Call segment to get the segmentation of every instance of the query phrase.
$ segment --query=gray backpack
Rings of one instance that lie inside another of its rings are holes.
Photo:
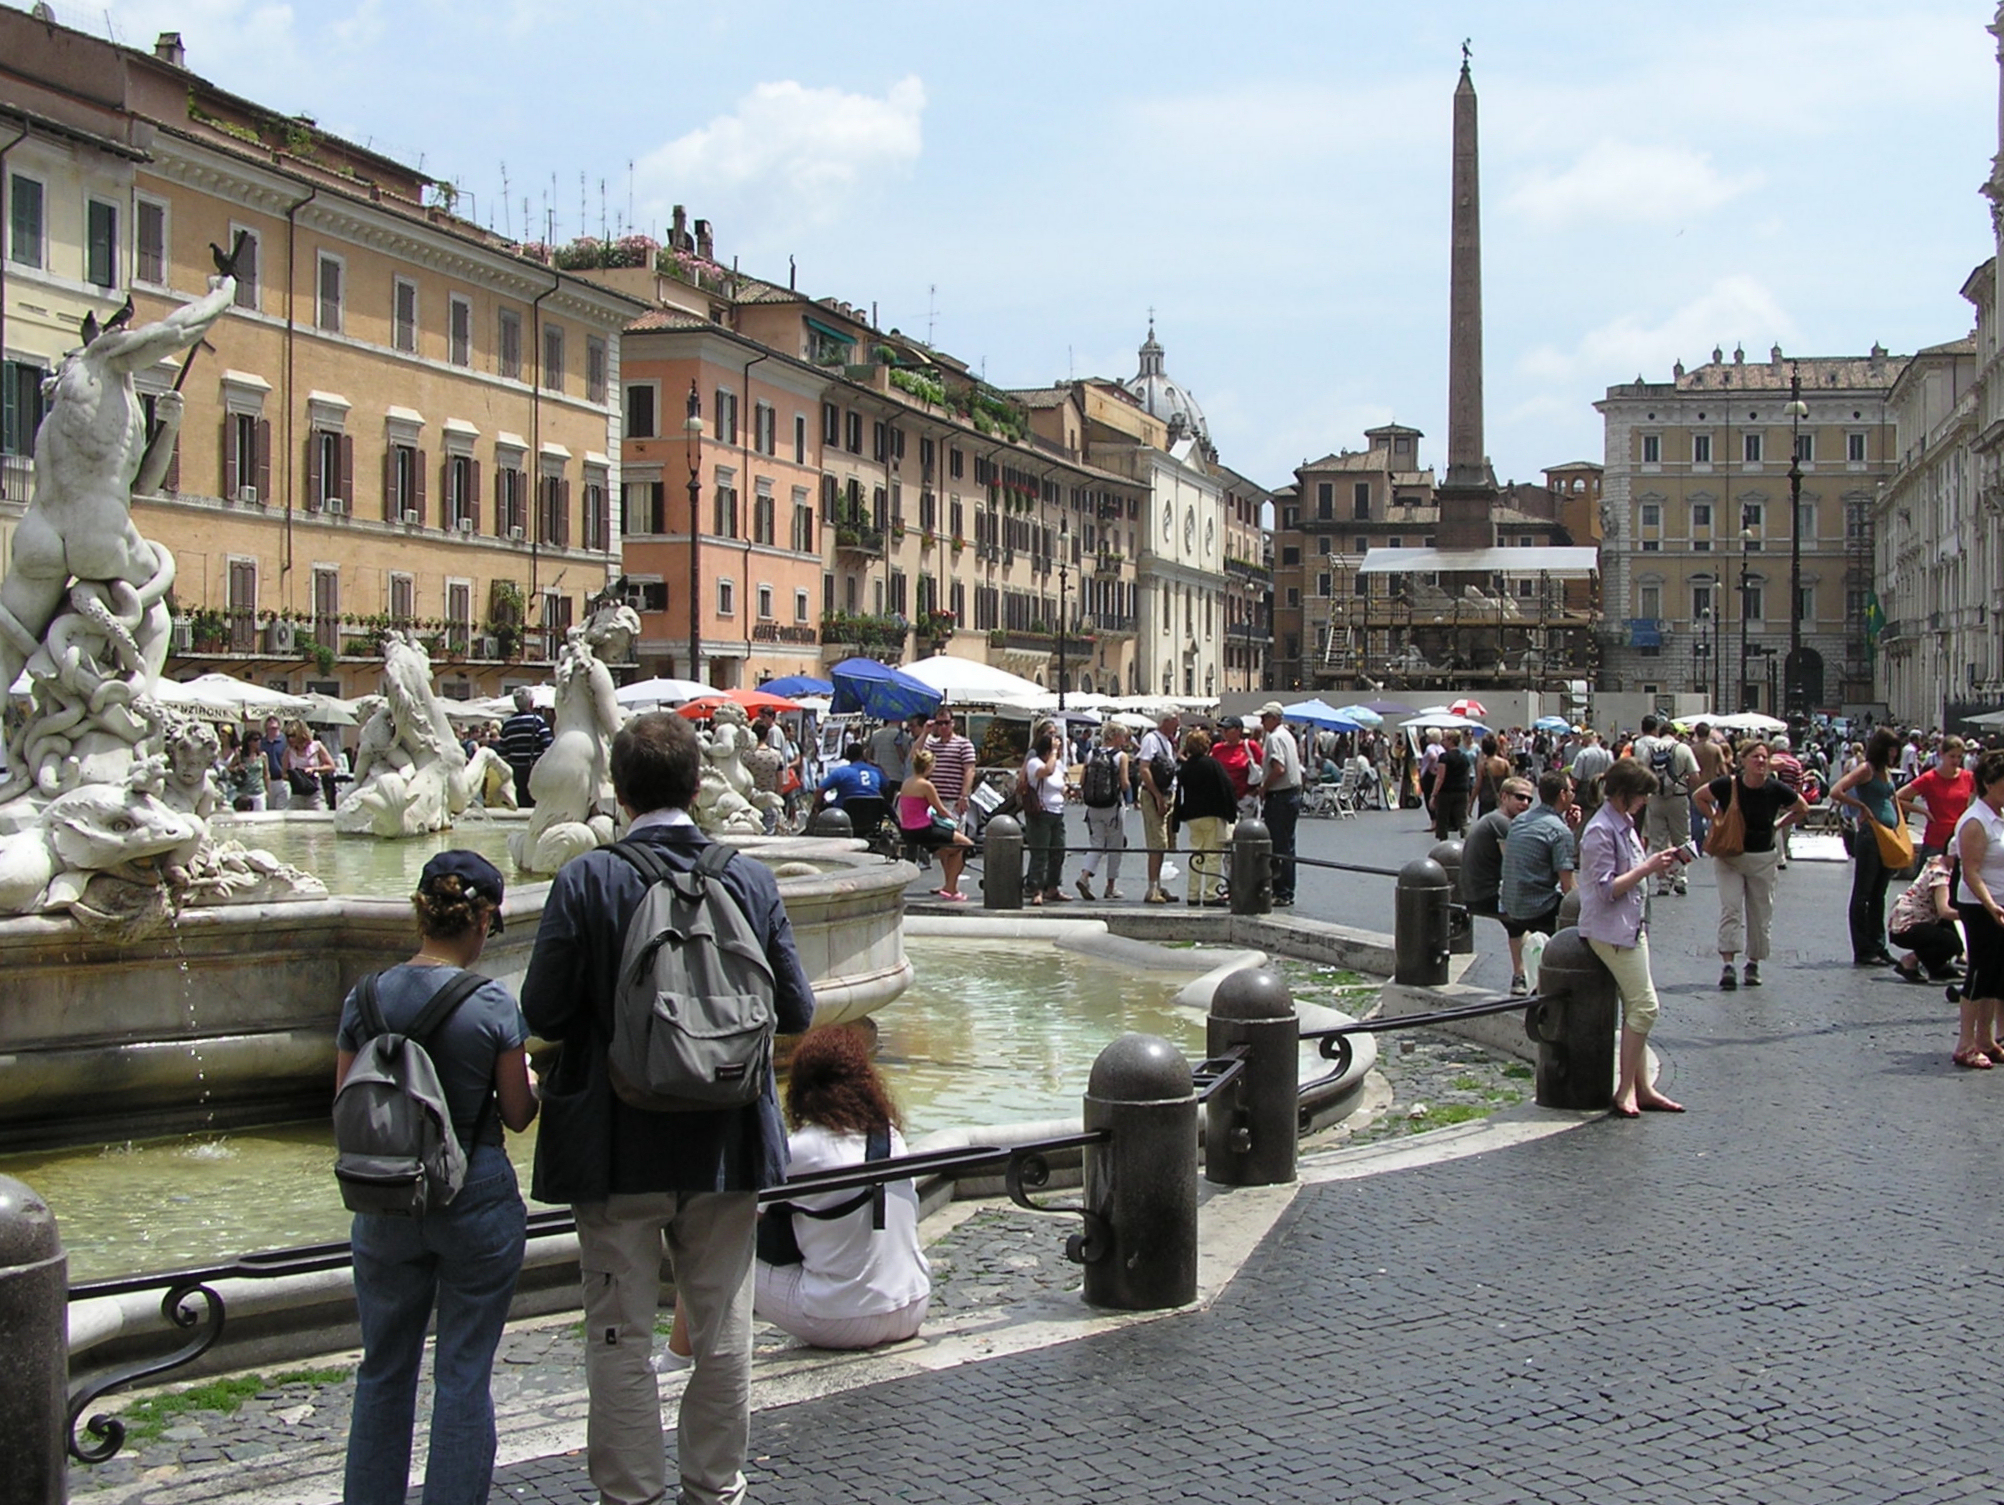
[[[352,1212],[392,1216],[417,1216],[449,1204],[466,1181],[467,1164],[427,1042],[458,1006],[490,980],[480,974],[463,971],[441,987],[405,1032],[390,1031],[381,1009],[376,973],[364,978],[357,991],[360,1020],[367,1037],[334,1099],[333,1120],[337,1156],[334,1170],[346,1206]],[[493,1099],[488,1095],[471,1136],[476,1142]]]
[[[645,842],[619,842],[610,848],[641,872],[650,884],[629,925],[624,942],[613,1005],[613,1031],[607,1058],[611,1087],[630,1106],[656,1112],[705,1111],[746,1106],[760,1099],[770,1074],[776,1018],[774,975],[761,940],[721,876],[737,853],[723,842],[705,846],[693,870],[679,873]]]

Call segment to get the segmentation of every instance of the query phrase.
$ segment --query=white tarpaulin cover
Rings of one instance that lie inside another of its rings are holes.
[[[1590,578],[1598,575],[1598,550],[1589,547],[1545,546],[1455,550],[1416,548],[1372,548],[1357,566],[1357,574],[1401,574],[1420,573],[1532,575],[1544,574],[1557,578]]]

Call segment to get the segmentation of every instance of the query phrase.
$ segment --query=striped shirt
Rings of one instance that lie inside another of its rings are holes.
[[[970,777],[975,764],[975,748],[969,739],[957,733],[948,738],[927,740],[925,747],[933,753],[935,759],[931,779],[943,803],[954,806],[968,795]]]
[[[513,769],[520,770],[532,766],[551,743],[554,734],[540,716],[531,710],[510,717],[503,724],[501,731],[501,754]]]

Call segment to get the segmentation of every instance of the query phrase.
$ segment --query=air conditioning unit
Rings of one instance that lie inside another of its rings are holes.
[[[252,485],[246,485],[238,487],[236,500],[241,503],[251,505],[257,505],[260,500],[258,488]]]
[[[279,655],[290,655],[297,651],[297,624],[291,621],[275,620],[266,626],[266,641],[267,651]]]
[[[462,517],[457,520],[456,527],[460,533],[470,534],[475,530],[472,517]]]
[[[401,520],[407,526],[417,526],[421,520],[421,514],[415,509],[404,509],[401,513]]]
[[[517,542],[523,541],[525,536],[525,530],[519,526],[515,526],[508,529],[508,537],[510,541]]]
[[[322,504],[322,511],[327,514],[334,515],[343,515],[346,511],[346,503],[343,498],[335,496],[326,498]]]
[[[491,636],[482,636],[476,641],[477,656],[483,659],[497,659],[501,657],[499,640],[495,637]]]
[[[185,618],[172,621],[170,638],[173,651],[183,653],[191,651],[192,645],[192,626]]]

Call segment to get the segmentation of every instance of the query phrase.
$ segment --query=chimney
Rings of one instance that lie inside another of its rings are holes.
[[[709,220],[697,219],[694,224],[697,255],[704,260],[715,260],[712,228]]]
[[[157,36],[153,51],[155,58],[176,68],[186,68],[186,53],[181,34],[177,31],[162,31]]]
[[[687,241],[687,218],[684,206],[678,204],[673,207],[669,240],[670,248],[676,251],[685,251],[690,248]]]

